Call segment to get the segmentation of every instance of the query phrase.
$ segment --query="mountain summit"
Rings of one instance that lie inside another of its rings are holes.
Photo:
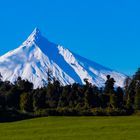
[[[122,74],[110,69],[103,66],[80,56],[70,51],[62,46],[56,44],[49,41],[44,37],[42,35],[39,29],[35,28],[34,30],[24,43],[16,49],[7,53],[4,55],[0,57],[0,72],[3,76],[3,80],[8,80],[12,82],[14,82],[19,76],[23,79],[27,79],[28,80],[34,84],[34,88],[41,87],[47,84],[47,78],[48,80],[47,73],[48,69],[52,71],[52,75],[61,82],[61,84],[65,85],[67,84],[71,84],[75,82],[82,84],[84,84],[84,79],[87,78],[91,83],[101,87],[102,86],[103,86],[106,80],[106,75],[111,75],[115,79],[117,87],[118,86],[119,86],[123,87],[126,76]]]

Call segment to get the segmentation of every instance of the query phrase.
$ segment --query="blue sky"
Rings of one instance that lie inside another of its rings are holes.
[[[140,7],[140,2],[133,0],[4,0],[0,2],[0,55],[1,55],[10,50],[16,48],[25,40],[35,27],[37,27],[41,30],[43,35],[47,37],[51,41],[63,45],[73,51],[85,57],[95,61],[101,64],[127,74],[133,74],[140,65]]]

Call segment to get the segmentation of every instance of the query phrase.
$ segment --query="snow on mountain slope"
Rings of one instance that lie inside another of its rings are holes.
[[[17,78],[19,76],[23,79],[27,79],[31,82],[33,82],[35,88],[44,86],[47,82],[47,72],[49,68],[52,72],[52,75],[60,81],[62,85],[71,84],[77,82],[81,84],[84,84],[84,79],[87,78],[91,83],[96,85],[99,86],[103,86],[105,82],[106,78],[106,75],[111,75],[116,81],[116,85],[119,86],[123,87],[124,81],[126,77],[125,75],[104,67],[94,62],[89,60],[69,51],[70,50],[63,48],[65,47],[50,42],[45,38],[41,35],[40,31],[36,28],[24,43],[18,48],[12,51],[11,51],[0,57],[0,72],[3,76],[3,80],[8,80],[12,82],[14,82]]]

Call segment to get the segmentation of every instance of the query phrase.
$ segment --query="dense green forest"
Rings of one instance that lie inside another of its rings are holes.
[[[26,80],[23,80],[19,77],[15,83],[13,84],[7,81],[2,81],[2,76],[0,76],[0,120],[5,121],[11,118],[16,120],[17,119],[22,119],[30,117],[47,116],[62,116],[60,115],[69,116],[104,116],[130,115],[134,113],[139,113],[140,107],[140,67],[133,77],[128,77],[125,82],[125,86],[123,90],[121,87],[114,87],[115,82],[114,78],[107,74],[107,79],[104,87],[100,88],[88,82],[88,79],[85,79],[85,85],[81,85],[77,83],[70,85],[62,86],[59,81],[54,78],[52,78],[50,73],[48,73],[48,84],[42,88],[33,89],[33,84]]]

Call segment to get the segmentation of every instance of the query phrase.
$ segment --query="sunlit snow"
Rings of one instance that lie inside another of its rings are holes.
[[[87,59],[80,56],[61,46],[54,43],[52,43],[42,36],[40,31],[36,28],[24,43],[18,48],[0,57],[0,72],[3,76],[3,80],[8,80],[12,82],[14,82],[17,78],[19,76],[23,79],[27,79],[34,84],[34,88],[41,87],[47,84],[47,72],[49,68],[52,72],[52,75],[61,82],[61,84],[65,85],[67,84],[71,84],[75,82],[82,84],[84,84],[84,79],[87,78],[91,83],[101,87],[102,86],[104,85],[106,79],[106,75],[111,75],[115,79],[117,87],[118,86],[119,86],[123,87],[126,76],[113,70],[107,68]]]

